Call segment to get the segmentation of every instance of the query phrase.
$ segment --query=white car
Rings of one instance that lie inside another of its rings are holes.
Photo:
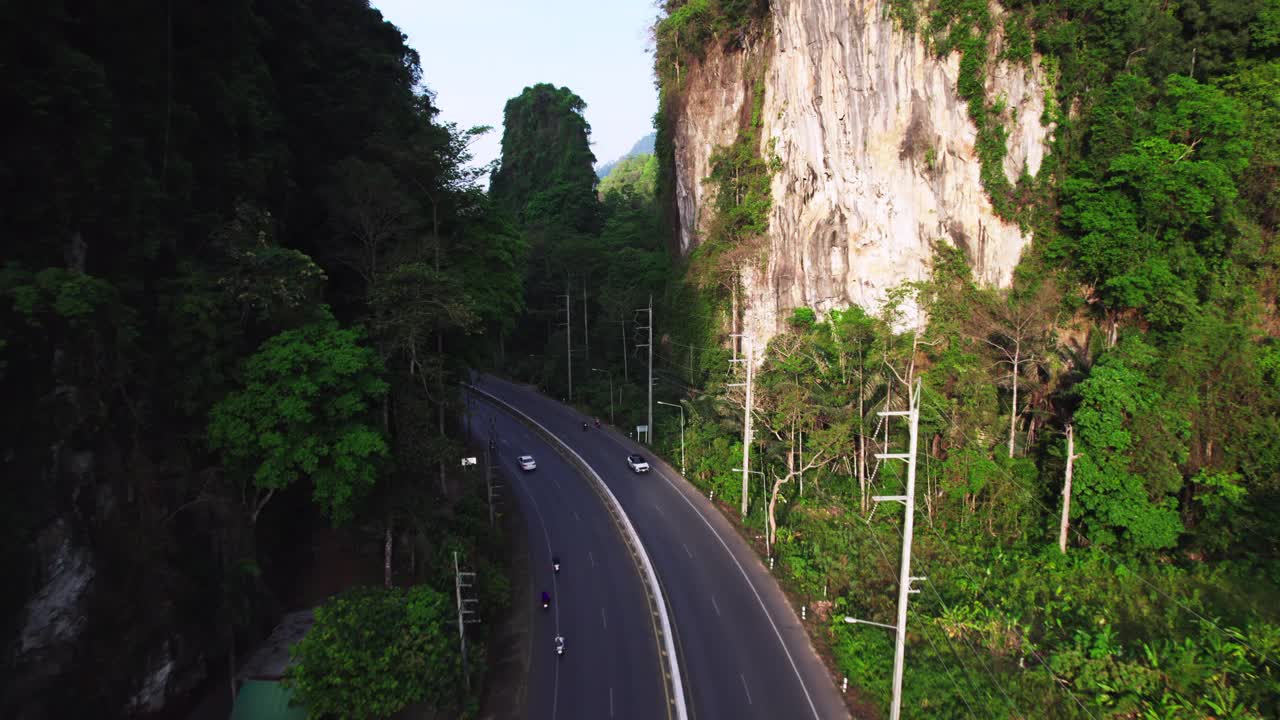
[[[521,469],[524,471],[532,471],[536,469],[536,463],[534,458],[530,455],[520,455],[517,459]]]
[[[627,456],[627,463],[634,473],[639,473],[648,472],[650,467],[646,460],[640,455],[635,454]]]

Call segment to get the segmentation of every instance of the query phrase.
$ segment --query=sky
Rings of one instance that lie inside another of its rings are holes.
[[[435,93],[441,118],[465,128],[489,124],[495,129],[471,146],[477,163],[484,163],[499,157],[504,103],[528,86],[542,82],[570,88],[586,102],[585,116],[591,127],[592,148],[599,165],[624,155],[636,141],[651,132],[656,103],[649,29],[659,12],[653,0],[371,0],[371,4],[408,36],[408,44],[420,53],[424,84]]]

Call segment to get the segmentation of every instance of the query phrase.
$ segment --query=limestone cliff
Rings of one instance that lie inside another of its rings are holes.
[[[976,128],[956,87],[961,55],[935,56],[919,35],[901,30],[878,0],[773,0],[766,32],[742,48],[727,51],[715,43],[700,62],[688,67],[676,92],[670,119],[681,252],[690,252],[709,227],[714,187],[706,182],[713,148],[730,143],[751,113],[752,67],[763,67],[764,94],[761,152],[776,154],[780,170],[773,175],[766,262],[741,266],[744,328],[761,342],[772,336],[793,308],[808,305],[820,313],[854,303],[874,310],[884,299],[887,290],[903,281],[927,277],[932,244],[940,240],[963,247],[980,281],[1006,285],[1030,236],[996,215],[981,182]],[[985,68],[987,98],[998,98],[1004,109],[1001,119],[1008,135],[1004,172],[1011,182],[1038,172],[1052,129],[1042,125],[1044,76],[1037,57],[1028,65],[999,62]],[[989,57],[998,57],[1002,38],[995,32]],[[910,307],[907,323],[917,320]]]

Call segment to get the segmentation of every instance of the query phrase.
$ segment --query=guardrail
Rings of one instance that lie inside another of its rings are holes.
[[[664,673],[669,682],[669,707],[677,720],[688,720],[687,709],[670,620],[656,573],[639,537],[616,497],[596,472],[579,454],[543,425],[522,411],[498,397],[467,383],[462,383],[463,387],[505,410],[560,449],[562,454],[586,476],[610,513],[644,578],[652,613],[659,620],[660,644],[660,660],[664,667]]]

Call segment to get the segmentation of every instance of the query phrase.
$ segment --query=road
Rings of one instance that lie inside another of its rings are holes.
[[[691,485],[647,451],[616,432],[592,428],[584,432],[581,425],[585,418],[570,408],[546,398],[530,388],[485,376],[480,387],[523,411],[575,449],[602,478],[624,508],[655,567],[671,614],[690,717],[699,720],[730,718],[849,718],[847,708],[778,584],[729,522]],[[653,468],[649,474],[636,475],[626,466],[625,456],[636,451],[648,457]],[[565,499],[576,493],[583,503],[594,494],[583,481],[563,493]]]
[[[667,701],[654,626],[639,572],[603,504],[574,468],[530,429],[483,401],[472,405],[472,431],[486,436],[492,426],[499,441],[494,459],[510,483],[504,487],[507,502],[519,501],[527,521],[529,554],[535,586],[527,592],[528,602],[537,606],[543,589],[553,597],[549,611],[537,607],[532,638],[530,668],[522,718],[558,720],[611,718],[649,720],[667,718]],[[537,458],[537,470],[521,472],[515,458],[527,452]],[[566,655],[557,659],[552,641],[558,633],[566,639]],[[556,553],[561,561],[561,573],[553,573],[551,558]]]

